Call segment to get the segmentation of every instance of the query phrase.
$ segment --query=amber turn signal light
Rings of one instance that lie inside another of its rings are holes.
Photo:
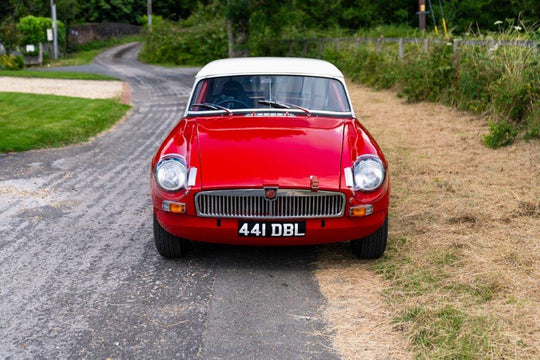
[[[179,203],[168,201],[163,201],[162,206],[163,210],[168,212],[177,213],[185,213],[186,209],[186,205],[183,203]]]
[[[370,215],[373,213],[373,205],[358,205],[360,206],[355,206],[350,208],[350,216],[353,217],[361,217],[365,216]]]

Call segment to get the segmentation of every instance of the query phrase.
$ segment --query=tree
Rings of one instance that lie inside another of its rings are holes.
[[[252,11],[252,1],[248,0],[227,0],[227,3],[225,12],[227,32],[229,52],[229,57],[240,57],[249,55],[249,50],[247,46],[249,38],[249,24]]]
[[[9,54],[15,50],[20,41],[20,35],[16,28],[15,23],[12,18],[6,18],[0,25],[0,41],[3,45],[7,54]]]
[[[30,15],[21,19],[16,26],[17,31],[21,34],[21,45],[30,44],[47,43],[47,34],[46,36],[47,29],[52,29],[52,21],[50,18],[40,17],[35,17]],[[59,42],[62,43],[65,39],[65,26],[61,21],[57,21],[57,30]]]

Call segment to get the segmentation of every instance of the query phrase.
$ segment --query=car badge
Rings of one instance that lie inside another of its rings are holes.
[[[277,188],[265,188],[265,199],[271,201],[275,200],[277,197]]]
[[[310,187],[312,192],[317,192],[319,189],[319,181],[317,177],[318,176],[313,175],[311,176],[310,177]]]

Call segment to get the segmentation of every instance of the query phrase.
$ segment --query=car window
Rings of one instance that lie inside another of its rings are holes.
[[[208,105],[215,105],[224,107],[228,109],[268,109],[270,103],[297,106],[313,111],[350,112],[350,108],[343,84],[338,80],[330,78],[303,76],[273,75],[251,75],[249,76],[233,76],[204,79],[197,84],[190,107],[190,111],[201,111],[212,110]],[[206,104],[205,107],[195,104]]]

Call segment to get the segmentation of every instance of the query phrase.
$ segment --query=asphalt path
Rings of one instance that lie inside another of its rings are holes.
[[[161,358],[167,359],[336,359],[326,332],[321,313],[324,302],[314,276],[314,262],[317,257],[317,248],[273,248],[239,247],[196,244],[186,258],[172,261],[160,257],[154,248],[152,232],[152,209],[149,192],[150,159],[162,140],[177,122],[184,108],[197,68],[168,69],[137,63],[138,45],[131,44],[115,48],[99,56],[92,65],[65,69],[112,74],[128,82],[131,88],[133,108],[130,116],[111,130],[88,143],[59,149],[0,155],[0,359],[107,359]]]

